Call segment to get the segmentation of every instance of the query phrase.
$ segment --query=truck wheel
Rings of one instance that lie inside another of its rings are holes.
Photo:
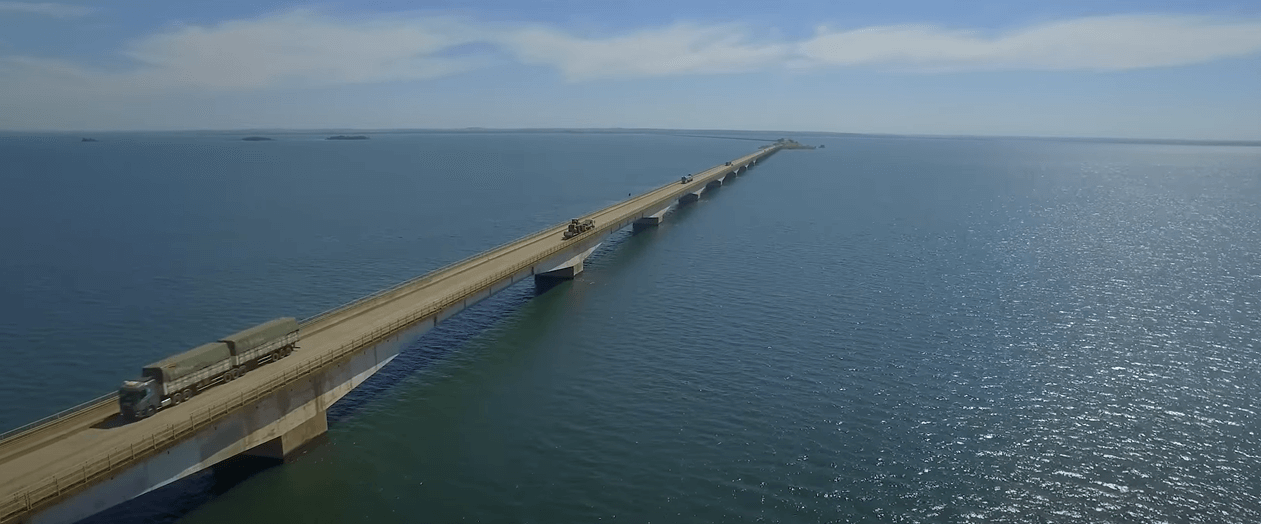
[[[184,396],[185,400],[189,400],[195,394],[195,390],[191,387],[189,388],[185,388],[183,391]]]
[[[183,402],[184,396],[182,392],[177,391],[171,397],[173,405],[177,405]]]
[[[145,409],[143,418],[147,418],[151,417],[155,414],[156,410],[156,408],[155,407],[151,405]]]

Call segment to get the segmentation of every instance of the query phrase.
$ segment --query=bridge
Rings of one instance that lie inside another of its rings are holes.
[[[783,147],[779,143],[698,173],[689,181],[678,180],[580,218],[593,220],[596,227],[568,240],[562,238],[566,223],[550,227],[303,321],[300,352],[259,368],[140,421],[126,422],[119,417],[116,395],[110,395],[6,433],[0,441],[0,523],[67,523],[76,521],[197,472],[232,457],[243,454],[283,459],[327,430],[326,409],[392,360],[410,343],[437,324],[484,299],[527,278],[542,281],[573,278],[583,270],[583,262],[607,236],[629,225],[637,230],[658,225],[670,207],[697,199],[704,191],[742,173]]]

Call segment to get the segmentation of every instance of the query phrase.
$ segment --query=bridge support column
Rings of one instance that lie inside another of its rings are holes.
[[[679,204],[685,204],[690,203],[699,200],[701,194],[703,193],[704,189],[701,189],[691,193],[687,193],[683,195],[679,198]]]
[[[546,284],[553,283],[558,280],[569,280],[574,278],[583,271],[583,263],[600,244],[597,244],[589,249],[573,257],[562,262],[551,269],[546,271],[536,273],[535,276],[536,283]]]
[[[667,206],[647,216],[637,219],[633,224],[633,231],[638,232],[648,228],[658,226],[663,221],[663,217],[670,207]]]
[[[242,455],[270,458],[284,461],[295,457],[294,453],[302,447],[327,433],[328,426],[326,411],[320,409],[314,417],[302,423],[280,436],[259,445],[242,453]]]
[[[558,269],[535,275],[536,281],[541,280],[567,280],[572,279],[582,272],[584,263],[580,260],[572,265]]]

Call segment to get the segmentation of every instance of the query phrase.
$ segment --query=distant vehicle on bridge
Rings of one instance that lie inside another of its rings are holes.
[[[686,184],[692,182],[694,178],[693,175],[689,174],[688,175],[681,177],[681,184]]]
[[[563,235],[563,239],[568,240],[594,228],[594,222],[592,219],[588,219],[581,221],[578,219],[572,219]]]
[[[291,354],[299,340],[299,325],[296,319],[287,317],[273,320],[219,340],[167,358],[143,368],[139,380],[125,380],[119,390],[120,415],[133,421],[151,416],[159,409],[181,403],[201,391],[218,383],[228,382],[263,364],[272,362]]]

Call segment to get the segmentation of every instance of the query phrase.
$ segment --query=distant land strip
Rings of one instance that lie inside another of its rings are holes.
[[[701,135],[684,134],[664,133],[670,136],[688,137],[707,138],[722,139],[743,140],[765,142],[773,142],[777,139],[769,138],[755,138],[737,137],[723,136]]]

